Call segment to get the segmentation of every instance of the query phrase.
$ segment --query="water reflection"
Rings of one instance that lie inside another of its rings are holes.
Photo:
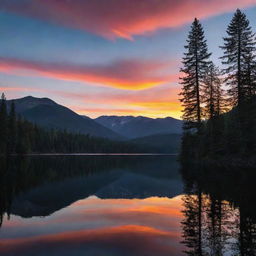
[[[32,223],[25,222],[16,217],[13,218],[15,230],[11,231],[12,229],[10,222],[5,226],[6,230],[2,234],[5,238],[2,239],[2,252],[5,255],[12,255],[18,252],[25,253],[22,255],[55,255],[54,250],[63,255],[106,255],[180,255],[181,247],[179,241],[180,232],[179,223],[182,217],[179,212],[180,203],[179,199],[172,202],[166,198],[162,200],[156,198],[146,199],[135,199],[131,201],[126,199],[122,199],[117,201],[112,199],[102,200],[95,197],[91,197],[86,200],[79,201],[74,204],[61,213],[53,215],[44,219],[44,223],[39,219],[34,219]]]
[[[9,195],[11,199],[7,205],[2,206],[2,214],[9,212],[11,218],[8,222],[6,214],[0,234],[0,255],[85,255],[136,255],[179,255],[183,247],[180,243],[180,223],[182,216],[180,210],[182,206],[180,197],[183,187],[179,171],[179,165],[174,157],[131,157],[109,157],[47,157],[35,158],[13,161],[7,164],[7,169],[1,181],[9,190],[8,194],[2,190],[1,196]]]
[[[185,185],[186,195],[183,196],[184,206],[184,218],[182,222],[183,232],[183,242],[186,246],[185,254],[190,255],[211,255],[215,256],[228,255],[240,255],[249,256],[256,255],[256,210],[255,203],[256,195],[254,187],[254,183],[256,176],[255,170],[236,168],[231,169],[209,166],[190,166],[183,166],[182,172]]]
[[[186,166],[180,167],[175,157],[165,156],[66,156],[48,157],[50,156],[19,159],[10,159],[6,161],[0,161],[0,218],[2,227],[0,229],[0,254],[5,256],[14,255],[55,255],[86,255],[90,256],[99,255],[157,255],[161,256],[170,255],[210,255],[214,256],[245,255],[255,255],[256,237],[256,214],[254,183],[256,174],[254,170],[226,169],[218,167]]]

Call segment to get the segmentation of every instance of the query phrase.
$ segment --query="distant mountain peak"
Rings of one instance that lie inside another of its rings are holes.
[[[27,96],[26,96],[22,98],[16,99],[19,100],[34,100],[45,101],[54,102],[56,104],[58,103],[56,103],[52,100],[49,98],[45,97],[39,98],[41,97],[36,97],[29,95]]]
[[[179,134],[182,132],[182,121],[171,117],[161,118],[153,118],[141,116],[108,116],[104,115],[106,116],[101,116],[95,119],[98,123],[124,136],[132,139],[133,138],[148,136],[155,134],[168,134],[172,133]]]
[[[22,98],[16,99],[15,100],[16,102],[21,103],[26,103],[27,105],[30,104],[36,105],[43,104],[57,105],[57,103],[50,99],[45,97],[41,98],[36,97],[32,96],[27,96]]]
[[[16,106],[16,109],[18,113],[21,113],[28,110],[38,106],[40,105],[44,105],[57,106],[58,104],[52,100],[48,98],[39,98],[31,96],[27,96],[22,98],[10,100],[7,101],[7,107],[9,106],[11,101],[14,101]]]

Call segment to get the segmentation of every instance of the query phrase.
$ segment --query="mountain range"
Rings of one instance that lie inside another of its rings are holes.
[[[164,147],[168,148],[167,144],[172,143],[174,146],[171,151],[176,151],[178,145],[180,141],[180,136],[182,128],[182,121],[180,120],[169,117],[156,119],[140,116],[136,117],[132,116],[101,116],[95,119],[92,119],[86,116],[82,116],[78,114],[66,107],[58,104],[49,98],[38,98],[30,96],[13,100],[16,108],[16,112],[24,118],[29,121],[43,127],[64,130],[75,133],[86,134],[96,137],[101,137],[113,140],[128,140],[136,144],[143,144],[147,146],[158,148]],[[10,108],[11,99],[7,103],[7,108]]]
[[[13,100],[16,108],[16,112],[27,120],[46,128],[51,128],[65,130],[75,133],[88,134],[92,136],[99,137],[110,138],[108,139],[118,140],[122,139],[122,136],[107,128],[101,125],[88,117],[81,116],[74,112],[68,108],[63,106],[56,103],[50,99],[46,98],[37,98],[30,96],[22,98]],[[11,101],[7,101],[7,107],[10,106]]]
[[[171,117],[161,118],[156,118],[156,119],[140,116],[136,117],[130,116],[101,116],[95,119],[97,122],[105,127],[110,129],[119,134],[123,136],[131,139],[148,136],[158,134],[180,134],[182,129],[182,121]]]

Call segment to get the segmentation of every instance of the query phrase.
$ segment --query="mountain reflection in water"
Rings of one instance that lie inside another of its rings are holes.
[[[255,255],[255,211],[253,203],[255,198],[252,183],[254,172],[245,169],[246,174],[239,176],[240,171],[234,170],[220,170],[212,168],[207,168],[207,172],[202,168],[190,166],[181,168],[175,157],[167,156],[47,156],[20,159],[14,158],[8,161],[1,161],[0,200],[0,213],[2,226],[0,230],[0,255],[7,255],[51,255],[112,255],[165,255]]]

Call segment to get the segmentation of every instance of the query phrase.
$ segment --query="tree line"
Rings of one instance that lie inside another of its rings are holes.
[[[184,55],[182,62],[183,64],[181,81],[182,89],[180,95],[183,108],[183,116],[184,124],[183,128],[182,155],[185,156],[199,157],[211,154],[249,154],[255,152],[256,148],[256,136],[249,132],[256,127],[255,121],[256,115],[255,101],[256,95],[256,60],[255,55],[256,51],[256,47],[255,35],[246,16],[241,10],[237,9],[226,31],[226,35],[223,39],[223,44],[219,47],[223,50],[223,54],[220,58],[223,66],[221,69],[215,65],[211,59],[212,53],[209,51],[205,37],[203,27],[197,18],[193,21],[188,37]]]
[[[0,105],[0,155],[24,154],[31,153],[105,153],[122,152],[126,153],[133,152],[146,152],[144,148],[134,144],[122,141],[113,141],[103,138],[92,137],[89,135],[71,133],[64,130],[48,129],[40,127],[24,119],[20,116],[16,114],[14,101],[12,102],[8,110],[6,100],[4,93],[3,95],[2,93]]]

